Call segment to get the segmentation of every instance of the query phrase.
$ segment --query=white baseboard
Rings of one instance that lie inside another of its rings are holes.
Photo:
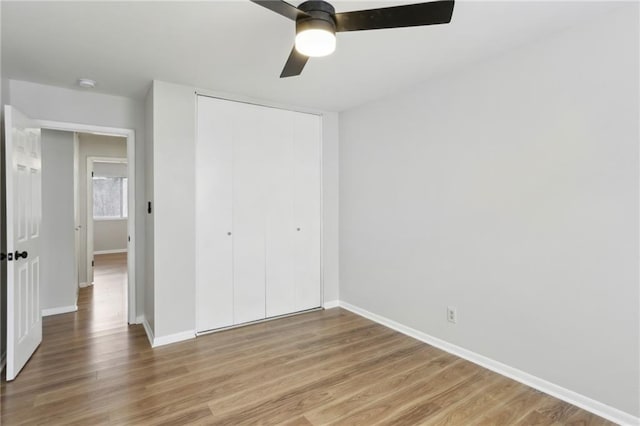
[[[328,301],[324,302],[323,307],[325,309],[330,309],[335,308],[340,306],[338,300],[331,300],[333,301]]]
[[[148,339],[151,346],[152,348],[154,345],[154,335],[148,322],[146,318],[143,315],[142,320],[142,324],[143,326]]]
[[[42,317],[66,313],[75,312],[78,310],[77,305],[74,305],[70,306],[66,306],[53,308],[43,309],[42,312]]]
[[[155,349],[155,347],[162,346],[183,341],[193,339],[197,336],[195,330],[189,330],[182,332],[160,337],[155,337],[152,345]]]
[[[86,282],[83,282],[79,284],[79,287],[82,288],[88,287],[90,284]]]
[[[135,324],[143,324],[144,319],[145,319],[144,315],[140,315],[136,317]]]
[[[146,318],[147,317],[142,317],[142,323],[150,343],[153,348],[170,344],[192,339],[196,337],[196,333],[195,330],[192,330],[169,335],[156,338]]]
[[[121,253],[125,253],[128,251],[125,247],[125,249],[118,249],[106,250],[94,251],[94,255],[107,254]]]
[[[421,341],[450,353],[545,393],[586,410],[621,425],[635,426],[640,425],[640,418],[550,382],[494,360],[427,334],[343,301],[338,301],[339,306],[359,315]]]

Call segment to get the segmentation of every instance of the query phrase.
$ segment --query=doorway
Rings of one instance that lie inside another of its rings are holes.
[[[128,234],[128,165],[126,157],[101,157],[85,154],[86,160],[86,229],[86,268],[87,286],[93,286],[78,298],[93,310],[93,318],[100,321],[119,322],[126,319],[122,310],[126,311],[127,300],[126,287],[128,279],[127,268]],[[85,152],[97,152],[90,142],[105,144],[113,153],[120,149],[126,156],[126,141],[122,138],[91,135],[85,135],[80,138]]]
[[[76,253],[77,265],[77,288],[90,287],[95,283],[97,271],[99,279],[111,282],[103,288],[116,285],[115,281],[121,282],[122,288],[118,291],[124,301],[111,300],[125,309],[123,316],[129,324],[137,324],[135,265],[135,191],[135,138],[133,130],[40,120],[38,124],[44,129],[72,132],[79,148],[78,159],[78,194],[86,193],[85,198],[79,197],[78,213],[75,225],[76,240],[78,241]],[[120,246],[109,249],[102,246],[95,248],[95,225],[93,191],[96,166],[100,169],[102,187],[120,186],[110,205],[104,205],[97,218],[103,235],[115,235],[120,237]],[[80,149],[84,139],[105,143],[121,140],[122,144],[122,151],[89,151]],[[106,294],[113,295],[114,291],[94,293],[92,288],[92,306],[101,306],[94,297]],[[126,173],[109,171],[117,165],[125,165]],[[118,210],[118,218],[112,217],[114,209]],[[121,174],[112,180],[109,175]],[[84,300],[78,299],[78,305],[82,304]],[[117,232],[112,232],[115,225]],[[102,269],[96,271],[96,266]]]
[[[135,235],[135,142],[133,130],[112,128],[32,119],[10,105],[5,105],[5,128],[3,132],[5,160],[3,164],[7,170],[4,201],[7,218],[6,261],[14,261],[7,270],[7,317],[6,376],[8,382],[15,379],[42,341],[42,316],[51,315],[79,310],[77,297],[79,287],[76,262],[77,254],[83,251],[76,249],[82,239],[74,238],[79,228],[77,224],[78,191],[77,184],[83,180],[76,178],[80,162],[77,150],[79,134],[121,138],[125,143],[126,158],[131,166],[127,172],[126,191],[127,209],[131,217],[127,226],[126,274],[130,279],[120,287],[127,302],[127,309],[120,309],[121,323],[136,323],[135,240],[129,237]],[[67,167],[56,167],[42,156],[42,130],[67,135],[66,151],[57,149],[52,143],[51,157],[65,158]],[[60,284],[65,287],[71,285],[71,297],[46,312],[42,304],[41,281]],[[75,315],[57,315],[48,323],[71,320],[75,328],[78,318],[94,313],[85,306]],[[46,228],[55,231],[45,238],[45,218],[53,217],[43,209],[46,196],[51,198],[49,204],[57,214]],[[44,189],[51,180],[43,172],[43,165],[51,165],[52,173],[62,172],[63,177],[54,180],[58,185]],[[44,269],[48,260],[51,272],[61,268],[72,272],[61,279],[56,279]],[[51,253],[64,253],[67,257],[62,261]],[[67,237],[60,239],[53,235],[58,231]],[[86,321],[84,326],[95,330],[91,321]]]
[[[95,256],[109,254],[124,253],[128,252],[128,201],[127,197],[128,189],[128,164],[126,158],[118,157],[100,157],[92,155],[83,155],[86,159],[86,259],[85,263],[86,268],[85,285],[91,285],[94,281],[94,270]],[[85,135],[82,142],[85,153],[93,153],[97,152],[94,144],[89,142],[105,144],[112,150],[122,149],[126,153],[126,141],[122,138],[115,138],[102,136],[98,139],[91,135]]]

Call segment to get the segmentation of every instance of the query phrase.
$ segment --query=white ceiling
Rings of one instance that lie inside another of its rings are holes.
[[[77,77],[88,77],[99,81],[96,91],[140,99],[144,97],[152,78],[294,105],[338,111],[408,88],[436,75],[452,71],[491,55],[535,40],[585,20],[601,17],[619,4],[608,2],[504,2],[460,1],[456,2],[451,25],[345,33],[338,35],[337,51],[329,57],[311,59],[300,77],[279,80],[279,74],[293,44],[294,22],[247,1],[167,2],[14,2],[2,0],[2,75],[9,78],[73,88]],[[417,2],[361,1],[334,1],[337,12]]]

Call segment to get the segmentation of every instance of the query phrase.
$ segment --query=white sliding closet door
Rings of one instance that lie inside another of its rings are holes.
[[[321,186],[320,140],[321,136],[321,124],[320,117],[308,114],[296,113],[294,123],[294,152],[293,157],[294,181],[294,194],[293,198],[294,212],[294,219],[296,226],[293,263],[294,267],[295,311],[303,310],[321,306],[321,200],[320,196]]]
[[[265,157],[267,153],[265,142],[265,136],[262,131],[263,115],[263,108],[248,104],[236,103],[242,122],[238,122],[234,129],[233,152],[233,241],[234,323],[238,324],[265,318],[265,220],[264,216],[266,195],[264,182],[265,172]]]
[[[265,175],[266,191],[268,195],[265,212],[266,218],[266,232],[265,236],[266,248],[266,316],[271,317],[295,312],[294,265],[293,267],[295,227],[293,215],[294,180],[293,157],[295,113],[279,109],[265,108],[264,112],[266,119],[264,130],[264,135],[269,135],[266,141],[269,148],[264,159],[267,169]]]
[[[238,115],[235,104],[217,99],[198,97],[198,111],[196,165],[196,236],[197,321],[196,325],[199,332],[233,325],[233,242],[232,229],[232,191],[233,131]]]
[[[198,131],[196,155],[196,205],[197,331],[202,332],[305,310],[321,306],[321,166],[320,162],[321,136],[320,116],[200,96],[198,100]]]

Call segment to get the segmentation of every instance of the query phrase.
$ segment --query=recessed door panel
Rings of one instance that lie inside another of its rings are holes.
[[[18,313],[17,334],[17,342],[21,344],[28,330],[28,318],[29,304],[28,290],[29,286],[28,271],[28,265],[24,263],[18,267],[16,278],[16,282],[18,290],[18,302],[20,306],[24,306],[24,309],[20,309]]]
[[[29,301],[31,305],[30,310],[30,324],[35,324],[39,320],[40,310],[40,258],[34,256],[30,261],[30,274],[31,274],[29,282],[30,289],[29,291],[32,296]]]
[[[16,168],[16,189],[19,191],[15,198],[15,207],[16,211],[15,220],[15,226],[16,230],[15,237],[17,242],[26,242],[28,232],[27,230],[30,217],[29,213],[26,209],[29,207],[27,202],[31,199],[31,186],[29,183],[29,175],[26,166],[22,164],[18,164]]]
[[[29,225],[30,238],[38,238],[40,234],[41,218],[41,187],[40,170],[33,168],[30,169],[29,183],[30,189],[29,194],[32,199],[27,202],[30,206]]]

